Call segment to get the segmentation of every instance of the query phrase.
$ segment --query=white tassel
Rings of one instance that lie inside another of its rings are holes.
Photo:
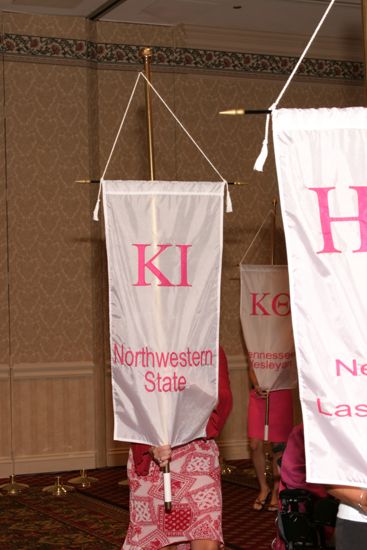
[[[99,221],[99,213],[100,201],[100,197],[98,197],[93,213],[93,220],[95,221]]]
[[[101,197],[102,185],[104,181],[103,176],[100,180],[99,188],[98,193],[96,204],[93,213],[93,220],[95,221],[99,221],[99,213],[100,203]]]
[[[261,151],[254,165],[254,170],[256,171],[263,172],[264,165],[268,155],[268,140],[264,138]]]
[[[253,168],[256,171],[262,172],[263,170],[264,165],[268,155],[268,136],[269,132],[270,114],[267,114],[266,118],[265,131],[265,136],[262,144],[262,148]],[[274,105],[272,105],[270,109],[272,111],[274,107]]]
[[[232,203],[231,198],[229,191],[228,182],[226,182],[226,213],[232,213],[233,211]]]

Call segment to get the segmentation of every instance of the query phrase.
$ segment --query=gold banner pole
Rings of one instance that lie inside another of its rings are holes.
[[[275,261],[276,227],[277,200],[276,198],[273,198],[272,203],[273,207],[273,211],[271,231],[271,265],[274,265]],[[267,442],[269,434],[269,403],[270,393],[271,392],[267,391],[266,396],[265,418],[264,433],[264,441]],[[266,455],[267,461],[269,461],[269,457]]]
[[[277,199],[273,197],[272,205],[273,203],[273,217],[272,221],[271,238],[271,265],[274,265],[275,261],[275,254],[276,234],[276,224],[277,204]]]
[[[238,109],[232,109],[221,111],[220,110],[219,115],[236,116],[250,115],[269,114],[271,113],[271,110],[265,109],[245,109],[242,108]]]
[[[152,105],[151,87],[149,86],[148,82],[145,82],[145,91],[146,113],[147,133],[148,145],[149,163],[150,179],[153,180],[155,179],[155,172],[154,149],[153,128]],[[147,47],[142,50],[141,54],[143,58],[144,62],[144,72],[146,77],[149,82],[151,82],[151,67],[152,49]]]
[[[266,399],[265,417],[264,436],[264,441],[266,442],[268,441],[269,429],[269,391],[267,391],[266,394]]]
[[[75,183],[84,184],[98,184],[100,183],[100,179],[82,179],[80,180],[75,180]],[[250,182],[244,181],[235,181],[233,182],[227,182],[229,186],[230,185],[234,185],[239,186],[246,185]]]
[[[146,113],[147,132],[148,144],[149,164],[150,180],[154,181],[155,179],[154,141],[153,134],[153,116],[152,107],[151,88],[147,82],[145,82],[145,91]],[[163,470],[165,499],[164,501],[165,511],[169,513],[172,509],[170,475],[170,468],[168,463]],[[147,47],[143,49],[141,54],[144,60],[144,72],[148,81],[151,82],[151,65],[152,49]]]

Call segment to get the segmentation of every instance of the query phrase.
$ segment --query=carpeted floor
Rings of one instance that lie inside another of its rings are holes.
[[[35,489],[23,493],[21,497],[12,497],[8,496],[1,499],[0,506],[0,550],[24,550],[37,549],[44,550],[52,548],[68,549],[114,550],[120,548],[123,534],[126,530],[128,522],[128,513],[113,506],[102,503],[76,492],[65,497],[52,497]]]
[[[63,549],[113,550],[120,549],[123,538],[128,522],[128,501],[129,491],[126,481],[126,471],[122,468],[105,468],[88,472],[99,480],[89,488],[79,488],[63,497],[56,497],[43,492],[42,488],[55,483],[55,474],[43,474],[28,476],[17,476],[16,481],[30,484],[30,488],[17,496],[0,496],[0,550]],[[223,530],[227,550],[268,550],[275,535],[275,514],[267,511],[259,512],[252,510],[252,504],[257,494],[256,481],[247,461],[239,461],[236,468],[232,473],[223,476]],[[80,472],[70,472],[61,476],[64,484]],[[1,484],[9,480],[0,480]]]

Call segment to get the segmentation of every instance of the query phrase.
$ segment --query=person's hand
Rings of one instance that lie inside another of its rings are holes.
[[[164,468],[169,462],[171,458],[172,451],[170,445],[162,445],[164,446],[156,447],[152,447],[150,448],[150,452],[152,456],[155,461],[159,466],[159,467]]]
[[[255,385],[254,388],[256,393],[259,397],[266,398],[268,393],[268,391],[264,389],[262,389],[259,385]]]

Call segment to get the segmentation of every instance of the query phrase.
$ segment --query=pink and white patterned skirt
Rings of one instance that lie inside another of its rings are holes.
[[[196,440],[188,444],[173,449],[170,463],[172,496],[172,513],[165,513],[163,497],[163,473],[153,460],[147,476],[138,476],[135,472],[131,449],[127,466],[130,490],[130,522],[122,550],[156,550],[169,545],[176,544],[178,550],[190,550],[190,541],[204,539],[217,541],[221,548],[223,547],[222,524],[222,501],[220,477],[221,477],[218,448],[214,440]]]

